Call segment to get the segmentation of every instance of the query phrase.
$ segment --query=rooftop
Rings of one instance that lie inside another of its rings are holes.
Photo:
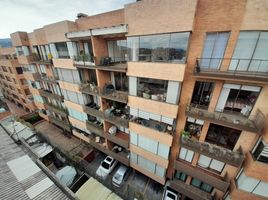
[[[0,157],[0,189],[1,187],[0,199],[11,200],[17,199],[24,200],[32,199],[36,200],[43,199],[69,199],[47,176],[31,159],[24,151],[22,148],[15,144],[13,140],[7,135],[2,127],[0,127],[0,144],[1,148]]]

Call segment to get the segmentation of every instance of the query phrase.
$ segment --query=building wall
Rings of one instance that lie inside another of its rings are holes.
[[[124,9],[120,9],[118,10],[117,10],[109,12],[91,16],[85,17],[80,18],[75,20],[75,22],[77,25],[78,30],[85,30],[98,28],[107,27],[115,25],[125,24],[124,15]]]
[[[173,0],[145,0],[134,3],[126,5],[125,8],[125,23],[129,25],[128,36],[135,35],[141,35],[163,33],[171,32],[175,32],[192,31],[193,27],[197,3],[197,0],[183,0],[179,1]]]

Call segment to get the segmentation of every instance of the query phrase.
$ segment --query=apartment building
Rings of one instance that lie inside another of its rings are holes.
[[[140,172],[161,184],[166,184],[180,193],[183,199],[264,199],[268,197],[267,191],[268,185],[267,145],[268,141],[267,105],[268,91],[268,33],[267,1],[261,0],[234,0],[230,1],[216,0],[145,0],[127,5],[122,9],[93,16],[81,16],[73,22],[65,21],[47,25],[30,33],[15,32],[11,36],[13,44],[16,48],[19,62],[22,66],[40,116],[61,127],[95,148]]]
[[[0,48],[0,75],[1,89],[3,96],[7,99],[8,99],[14,103],[18,106],[29,112],[32,112],[36,110],[34,103],[31,92],[30,91],[25,78],[21,67],[19,63],[18,62],[17,56],[15,50],[15,48],[11,47],[9,48]]]

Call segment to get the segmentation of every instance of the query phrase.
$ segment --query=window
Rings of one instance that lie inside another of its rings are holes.
[[[188,162],[192,162],[192,160],[194,155],[194,151],[189,150],[182,147],[181,148],[179,154],[179,159],[180,159],[184,160]]]
[[[207,33],[204,47],[202,55],[202,57],[200,60],[200,67],[202,68],[219,69],[227,44],[229,38],[230,32],[219,32],[215,33]]]
[[[69,114],[70,116],[81,121],[86,122],[87,118],[87,115],[84,113],[78,111],[74,109],[68,108]]]
[[[166,99],[167,90],[168,82],[167,80],[163,80],[146,78],[138,78],[137,92],[137,96],[150,99],[161,101],[165,101]]]
[[[59,79],[63,81],[74,83],[76,83],[80,84],[81,82],[80,76],[77,70],[62,69],[58,68],[56,69],[59,76]]]
[[[185,63],[186,59],[186,53],[188,45],[188,41],[190,33],[188,31],[183,33],[176,33],[166,34],[150,35],[134,37],[128,37],[127,41],[128,43],[128,54],[131,61],[135,61],[158,62],[178,62]]]
[[[268,163],[268,144],[266,144],[263,140],[259,140],[252,151],[252,155],[254,159],[261,162]]]
[[[267,187],[268,189],[268,183],[248,176],[243,172],[243,168],[238,175],[236,179],[237,179],[237,187],[242,190],[247,191],[247,192],[262,196],[267,197],[268,197],[268,192]]]
[[[205,183],[204,183],[197,179],[193,178],[192,177],[191,185],[192,185],[206,192],[211,193],[213,189],[213,187]]]
[[[131,132],[130,135],[130,140],[131,144],[133,144],[143,149],[159,156],[165,159],[168,159],[169,155],[170,147],[166,145],[158,142],[159,141],[153,140],[151,139],[135,133],[133,132]]]
[[[112,80],[114,80],[115,89],[119,91],[123,91],[128,92],[128,76],[127,78],[126,73],[118,72],[115,72],[111,73],[111,75],[112,77],[113,75]]]
[[[58,58],[69,58],[69,55],[67,46],[66,42],[58,42],[60,43],[55,43],[55,46],[58,54]]]
[[[221,146],[228,149],[233,150],[234,147],[240,135],[241,131],[239,130],[234,129],[218,125],[214,124],[211,123],[206,137],[205,141],[216,145]]]
[[[260,87],[244,85],[228,84],[224,84],[219,98],[217,103],[216,110],[220,112],[225,111],[238,112],[245,116],[249,116],[250,113],[256,101],[261,89]]]
[[[207,108],[209,105],[212,93],[214,87],[214,83],[212,82],[204,82],[196,81],[192,97],[191,103],[197,105]]]
[[[210,158],[201,154],[198,161],[198,165],[204,168],[207,168],[216,172],[221,173],[225,165],[226,164],[215,159]]]
[[[70,91],[69,90],[61,89],[62,95],[63,93],[64,99],[65,99],[69,101],[71,101],[78,104],[84,105],[86,103],[86,99],[84,95],[83,94]]]
[[[199,137],[201,133],[204,122],[203,120],[196,119],[189,117],[188,116],[184,130],[190,133],[191,135],[192,136],[196,138],[200,138]]]
[[[22,68],[20,67],[16,67],[16,70],[17,74],[22,74],[23,72]]]
[[[127,51],[127,41],[125,40],[118,40],[114,41],[109,41],[107,42],[108,48],[108,52],[110,58],[111,56],[112,62],[119,62],[126,61]]]
[[[175,175],[175,179],[176,178],[184,182],[186,181],[187,177],[188,176],[184,173],[176,171]]]
[[[244,31],[245,32],[240,32],[236,47],[233,56],[232,60],[229,67],[229,70],[247,71],[256,72],[268,72],[268,32],[252,31],[248,32]]]

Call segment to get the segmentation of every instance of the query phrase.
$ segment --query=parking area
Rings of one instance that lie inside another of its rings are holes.
[[[133,200],[134,196],[140,200],[151,200],[149,199],[159,200],[162,198],[163,190],[163,186],[160,184],[135,170],[131,170],[127,176],[125,181],[120,188],[117,187],[112,184],[112,178],[115,173],[120,166],[119,162],[113,171],[109,174],[105,180],[103,180],[96,176],[96,173],[97,169],[103,160],[105,159],[106,155],[100,152],[96,152],[95,155],[95,159],[91,162],[84,165],[85,171],[88,175],[93,177],[97,179],[97,180],[117,194],[125,199],[129,199]]]

